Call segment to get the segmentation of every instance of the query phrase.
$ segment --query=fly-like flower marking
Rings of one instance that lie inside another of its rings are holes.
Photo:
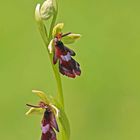
[[[42,133],[41,140],[56,140],[56,134],[54,130],[55,129],[58,133],[59,131],[55,116],[53,112],[50,107],[51,106],[46,106],[46,110],[45,110],[43,118],[41,124]]]
[[[58,125],[57,123],[54,112],[52,106],[48,105],[43,102],[40,102],[38,106],[31,105],[27,104],[27,106],[31,106],[30,107],[43,109],[44,111],[43,117],[41,123],[41,129],[42,131],[41,140],[57,140],[56,135],[55,129],[58,133],[59,131]]]
[[[69,33],[65,34],[59,33],[55,36],[54,41],[54,49],[53,60],[53,64],[56,64],[58,60],[59,65],[59,69],[60,73],[69,77],[74,78],[77,76],[80,76],[81,72],[79,63],[75,61],[72,57],[73,56],[75,56],[76,55],[74,51],[65,46],[62,41],[62,38],[70,34],[72,33]]]

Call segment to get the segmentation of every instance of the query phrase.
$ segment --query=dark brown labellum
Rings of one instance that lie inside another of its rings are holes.
[[[60,73],[69,77],[74,78],[78,75],[78,77],[81,73],[80,67],[79,63],[75,61],[72,57],[73,56],[75,56],[75,52],[72,50],[66,47],[61,40],[60,34],[58,39],[57,36],[54,40],[55,48],[53,58],[53,63],[56,64],[58,60],[59,62],[59,69]],[[68,35],[66,34],[64,35],[62,35],[62,37],[66,35]],[[67,33],[69,34],[71,33]]]
[[[42,133],[41,140],[58,140],[56,138],[56,134],[54,130],[55,129],[58,133],[59,131],[59,130],[56,120],[54,113],[49,109],[45,109],[47,110],[44,112],[44,114],[41,125]]]

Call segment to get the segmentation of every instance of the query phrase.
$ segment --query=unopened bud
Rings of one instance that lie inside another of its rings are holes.
[[[44,2],[41,7],[40,12],[41,18],[45,20],[49,19],[54,13],[55,12],[55,8],[53,0],[48,0],[44,1]]]

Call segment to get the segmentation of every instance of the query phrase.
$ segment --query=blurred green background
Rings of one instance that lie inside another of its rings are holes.
[[[85,0],[59,0],[59,11],[58,22],[65,22],[65,32],[70,31],[82,34],[82,38],[73,45],[71,47],[76,51],[77,55],[75,58],[81,64],[82,74],[81,76],[73,80],[62,76],[66,110],[71,126],[71,140],[140,140],[140,54],[140,1],[136,0]],[[0,140],[18,140],[39,140],[41,131],[40,130],[40,116],[27,117],[24,115],[27,110],[26,103],[38,103],[38,98],[31,93],[32,89],[42,90],[50,94],[54,95],[56,90],[51,68],[47,53],[37,28],[34,18],[34,9],[37,3],[43,1],[39,0],[18,0],[8,1],[1,0],[0,9],[0,100]]]

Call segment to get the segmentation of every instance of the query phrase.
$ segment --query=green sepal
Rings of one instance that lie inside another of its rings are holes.
[[[74,33],[70,34],[62,38],[62,42],[65,44],[71,44],[75,42],[75,41],[81,37],[81,35],[79,34],[72,34]]]
[[[49,53],[52,54],[54,49],[53,40],[54,39],[52,39],[49,44],[48,47]]]
[[[49,96],[48,98],[47,96],[44,92],[36,90],[32,90],[32,92],[36,94],[44,103],[49,104],[50,104]]]
[[[61,33],[64,26],[64,23],[59,23],[55,26],[54,27],[52,33],[53,38],[54,37],[58,34]]]
[[[44,113],[44,109],[41,108],[37,108],[31,107],[26,113],[27,116],[33,114],[39,114],[39,115]]]

